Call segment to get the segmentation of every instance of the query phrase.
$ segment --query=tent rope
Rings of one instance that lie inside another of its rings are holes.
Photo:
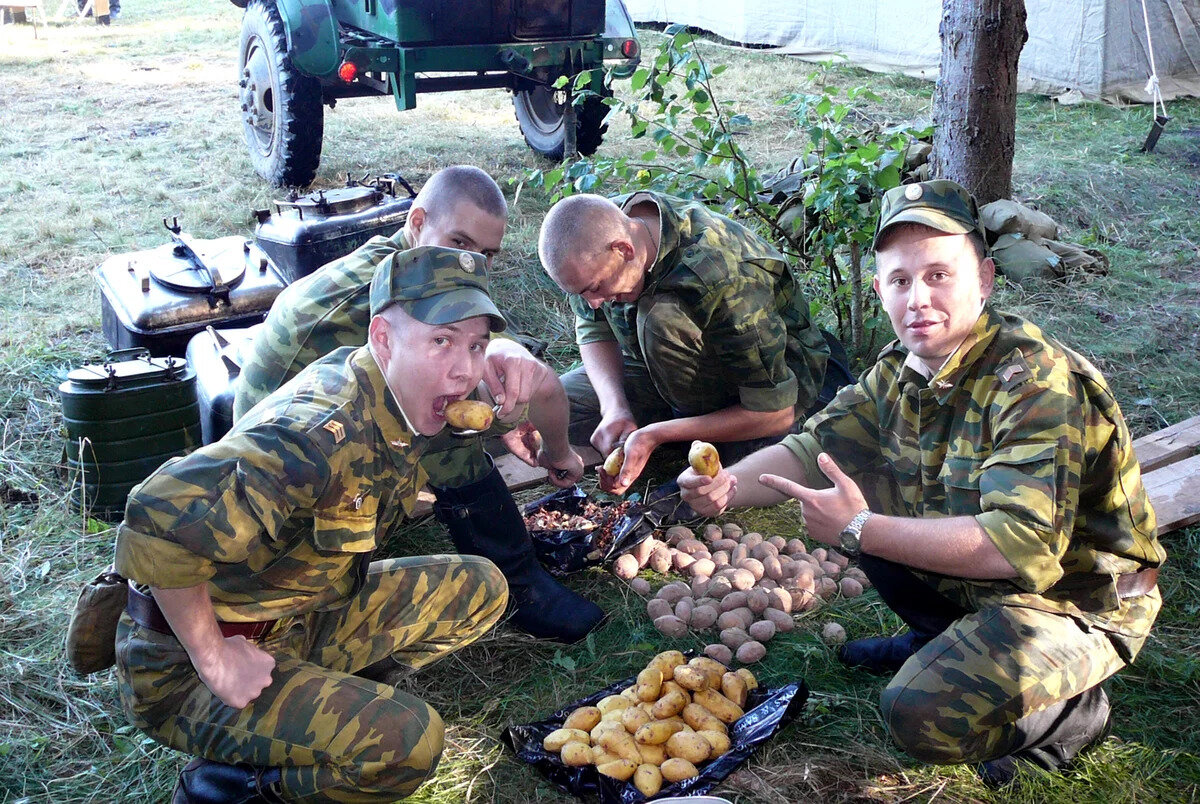
[[[1166,115],[1165,103],[1163,101],[1156,68],[1146,0],[1141,0],[1151,74],[1145,88],[1146,93],[1151,94],[1153,111],[1157,114]]]

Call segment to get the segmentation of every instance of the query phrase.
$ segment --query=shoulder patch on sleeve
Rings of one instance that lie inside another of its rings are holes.
[[[354,434],[354,424],[343,408],[339,407],[329,410],[325,415],[314,418],[306,429],[306,434],[318,443],[324,444],[328,447],[335,448],[344,443]]]

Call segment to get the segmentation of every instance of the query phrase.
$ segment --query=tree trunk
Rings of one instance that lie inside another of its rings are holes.
[[[941,60],[934,105],[934,126],[933,175],[953,180],[970,190],[981,204],[1010,196],[1014,150],[1018,57],[1027,38],[1025,0],[944,0],[941,27]]]

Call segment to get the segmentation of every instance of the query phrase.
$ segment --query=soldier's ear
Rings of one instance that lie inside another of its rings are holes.
[[[629,262],[633,260],[635,256],[635,251],[632,241],[623,238],[619,238],[609,243],[609,249],[615,252],[621,257],[624,262]]]
[[[979,268],[982,298],[986,301],[990,296],[994,288],[995,268],[995,263],[991,257],[987,257],[980,263]]]
[[[385,364],[391,360],[393,348],[393,335],[389,322],[381,315],[375,315],[371,319],[368,330],[368,343],[374,355]]]
[[[411,208],[408,214],[408,226],[411,230],[414,236],[414,241],[420,233],[426,221],[426,212],[424,208],[420,207]]]

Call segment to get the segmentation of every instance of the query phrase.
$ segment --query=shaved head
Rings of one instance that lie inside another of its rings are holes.
[[[502,219],[507,218],[507,204],[496,182],[484,170],[468,165],[458,165],[445,168],[436,173],[426,182],[413,201],[412,207],[424,209],[429,217],[436,219],[444,215],[453,213],[456,205],[463,202],[469,203],[491,216]]]
[[[598,195],[580,194],[561,199],[548,213],[541,227],[538,246],[539,255],[543,266],[552,279],[559,279],[569,258],[579,258],[584,261],[604,251],[614,240],[630,238],[631,221],[613,201]]]

